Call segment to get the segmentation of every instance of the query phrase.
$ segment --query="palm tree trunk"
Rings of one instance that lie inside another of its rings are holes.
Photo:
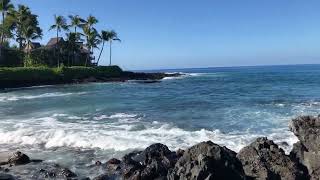
[[[89,51],[89,55],[87,57],[85,62],[85,66],[87,66],[88,60],[90,57],[91,59],[91,47],[88,47]]]
[[[59,32],[57,28],[57,36],[55,48],[55,57],[57,54],[57,66],[59,69],[60,64],[59,53],[57,53],[58,45]]]
[[[110,47],[109,51],[110,49],[109,59],[110,61],[109,66],[111,66],[112,62],[112,58],[111,60],[112,56],[112,40],[110,40]]]
[[[2,13],[2,26],[1,39],[1,45],[3,45],[4,41],[4,27],[5,13],[3,8]],[[2,7],[3,5],[3,0],[2,2]]]
[[[98,65],[103,51],[104,49],[105,41],[103,41],[102,47],[97,61],[97,65]]]

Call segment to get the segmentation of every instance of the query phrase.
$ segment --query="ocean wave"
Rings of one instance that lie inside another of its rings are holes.
[[[227,147],[235,151],[238,151],[245,146],[252,142],[255,138],[268,135],[269,138],[274,140],[279,143],[286,142],[290,145],[284,147],[287,152],[291,149],[293,143],[297,141],[296,137],[286,129],[273,129],[267,134],[258,134],[247,132],[242,132],[224,133],[217,129],[210,130],[204,129],[193,131],[185,130],[168,123],[154,122],[151,123],[140,121],[136,115],[120,113],[109,116],[118,121],[111,123],[92,123],[93,119],[89,122],[84,121],[76,122],[65,122],[59,121],[57,116],[46,117],[42,118],[19,121],[11,121],[4,125],[6,128],[0,128],[0,144],[8,144],[27,145],[43,147],[47,149],[60,147],[79,148],[91,149],[98,148],[105,150],[124,151],[144,148],[153,143],[162,143],[167,145],[170,149],[175,150],[181,148],[186,148],[202,141],[206,141],[210,140],[216,143]],[[127,123],[128,120],[135,120],[136,123]]]
[[[24,95],[18,96],[20,95],[9,95],[3,94],[5,95],[0,96],[0,102],[16,101],[21,100],[28,100],[44,98],[60,97],[74,95],[80,95],[85,94],[85,92],[71,93],[62,93],[57,92],[53,93],[46,93],[38,95]]]

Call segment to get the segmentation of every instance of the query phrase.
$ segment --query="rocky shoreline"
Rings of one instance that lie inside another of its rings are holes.
[[[185,75],[181,73],[149,73],[135,72],[123,71],[120,76],[104,77],[98,77],[92,76],[85,78],[79,79],[75,78],[71,79],[59,79],[47,81],[39,81],[33,80],[29,81],[1,82],[0,85],[0,89],[19,88],[29,87],[36,86],[52,85],[71,84],[93,83],[94,82],[125,82],[130,80],[134,80],[140,83],[155,83],[167,77],[177,77]]]
[[[320,178],[320,117],[304,116],[292,120],[290,126],[290,130],[298,137],[299,141],[295,143],[291,152],[287,155],[278,145],[264,137],[259,138],[236,153],[226,147],[220,146],[210,141],[197,144],[185,150],[170,151],[166,145],[160,144],[154,144],[141,151],[134,151],[124,156],[121,160],[117,159],[111,159],[106,162],[97,161],[89,167],[101,174],[93,179],[98,180],[121,179],[148,180],[150,179],[167,180],[198,179],[196,180],[223,179],[279,179],[316,180]],[[0,179],[26,179],[15,174],[23,172],[33,179],[91,179],[87,177],[81,177],[70,170],[59,165],[39,160],[30,159],[27,155],[20,152],[4,153],[0,154]]]

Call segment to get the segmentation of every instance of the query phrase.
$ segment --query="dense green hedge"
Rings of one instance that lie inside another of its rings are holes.
[[[98,78],[96,79],[102,78],[117,77],[121,76],[123,71],[117,66],[101,66],[99,67],[63,67],[59,68],[37,67],[26,67],[4,68],[0,68],[0,87],[6,85],[14,86],[16,82],[18,84],[24,83],[28,85],[45,84],[58,83],[71,82],[76,80],[80,80],[91,77]]]

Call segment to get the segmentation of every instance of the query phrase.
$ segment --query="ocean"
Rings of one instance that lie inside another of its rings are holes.
[[[20,150],[34,158],[61,164],[82,175],[92,177],[99,174],[89,168],[98,160],[104,162],[111,158],[121,158],[124,154],[134,150],[142,149],[154,143],[164,143],[172,150],[189,147],[199,142],[211,140],[216,143],[227,147],[237,152],[256,138],[266,136],[278,143],[288,152],[297,139],[289,130],[288,126],[292,118],[302,115],[318,115],[320,111],[320,65],[293,65],[291,66],[271,66],[187,69],[162,70],[168,72],[184,72],[184,76],[172,78],[166,78],[159,83],[147,84],[138,83],[133,81],[125,82],[46,86],[7,90],[0,93],[0,139],[1,151],[7,151]]]

